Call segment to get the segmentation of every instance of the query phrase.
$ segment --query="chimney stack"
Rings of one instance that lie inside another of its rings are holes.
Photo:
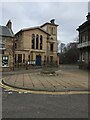
[[[50,20],[51,23],[54,24],[55,24],[55,19]]]
[[[6,25],[9,29],[12,29],[12,24],[11,20],[9,20]]]

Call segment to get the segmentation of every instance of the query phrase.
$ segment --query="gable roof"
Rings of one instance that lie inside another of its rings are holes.
[[[6,26],[0,26],[0,36],[9,37],[14,37],[14,34],[11,29],[10,29]]]
[[[31,30],[38,29],[43,32],[49,35],[51,35],[49,33],[38,26],[37,27],[33,27],[21,29],[20,31],[15,34],[17,34],[22,31],[26,31]]]

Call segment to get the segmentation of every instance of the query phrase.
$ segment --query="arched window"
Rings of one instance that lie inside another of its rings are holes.
[[[43,37],[44,36],[40,35],[40,50],[42,50],[42,49]]]
[[[36,49],[38,49],[39,37],[38,33],[36,36]]]
[[[35,36],[36,35],[32,34],[32,49],[36,48],[35,47]]]

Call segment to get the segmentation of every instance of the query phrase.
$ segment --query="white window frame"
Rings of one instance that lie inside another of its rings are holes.
[[[2,67],[9,67],[9,60],[9,56],[3,56],[2,57]],[[7,63],[8,61],[7,65],[3,65],[3,57],[5,57],[6,60],[8,60]]]

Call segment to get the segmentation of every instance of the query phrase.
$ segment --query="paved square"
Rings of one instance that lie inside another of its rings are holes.
[[[86,71],[81,70],[77,69],[75,70],[70,70],[72,71],[64,70],[58,70],[57,69],[56,74],[55,76],[49,75],[44,75],[39,73],[41,72],[25,73],[12,75],[5,78],[3,80],[6,84],[19,88],[21,88],[33,90],[50,91],[67,91],[71,90],[69,91],[76,90],[88,90],[88,74],[90,74]]]

